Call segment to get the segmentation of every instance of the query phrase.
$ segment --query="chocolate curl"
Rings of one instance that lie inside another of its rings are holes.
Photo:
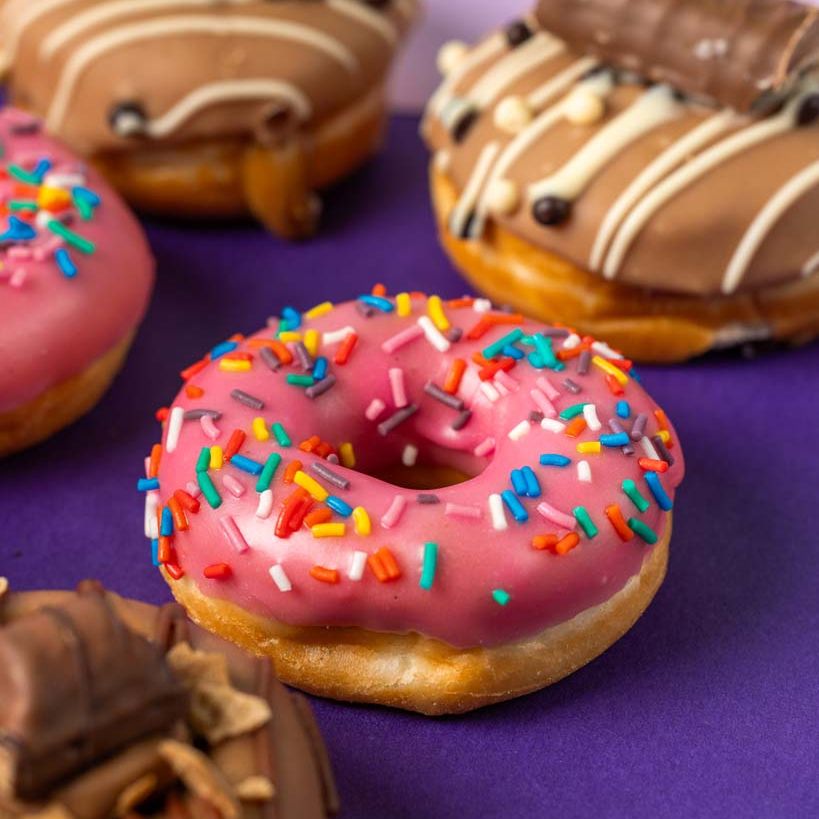
[[[56,785],[146,736],[167,731],[186,711],[186,693],[167,668],[161,649],[125,627],[102,592],[95,588],[88,588],[62,605],[49,606],[0,628],[0,795],[32,800],[47,794]]]
[[[692,96],[711,98],[723,105],[744,112],[764,109],[792,87],[801,74],[819,62],[819,10],[788,0],[599,0],[541,0],[536,14],[541,25],[578,51],[598,57],[603,61],[640,74],[653,81],[666,83]]]

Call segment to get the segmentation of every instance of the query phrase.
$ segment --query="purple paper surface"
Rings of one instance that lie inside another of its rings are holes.
[[[546,691],[462,717],[435,720],[384,709],[313,700],[330,749],[347,819],[464,817],[819,816],[818,749],[819,507],[819,344],[800,349],[767,353],[749,362],[738,355],[719,356],[674,368],[642,367],[645,384],[674,420],[685,447],[689,475],[678,496],[669,576],[651,607],[630,633],[598,660]],[[323,234],[308,244],[286,246],[252,225],[193,226],[150,223],[148,229],[160,268],[155,299],[126,367],[100,406],[75,426],[35,449],[0,463],[0,568],[15,588],[68,587],[92,575],[120,593],[159,602],[170,599],[142,537],[142,498],[134,491],[143,458],[159,433],[152,413],[177,393],[179,370],[232,332],[255,330],[286,303],[305,309],[320,300],[351,298],[382,280],[392,292],[413,287],[455,296],[468,290],[438,248],[427,198],[425,157],[414,119],[397,119],[386,151],[373,165],[329,194]]]

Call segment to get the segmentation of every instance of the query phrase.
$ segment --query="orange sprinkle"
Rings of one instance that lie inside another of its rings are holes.
[[[492,380],[499,371],[507,372],[516,366],[516,361],[512,358],[508,357],[487,363],[479,372],[479,379],[482,381]]]
[[[495,326],[504,324],[511,325],[517,325],[525,323],[522,315],[516,314],[494,313],[496,314],[485,314],[468,332],[465,337],[470,340],[475,340],[479,339],[490,329]]]
[[[567,436],[574,438],[578,437],[586,428],[587,424],[585,420],[582,416],[577,416],[568,423],[564,431]]]
[[[382,283],[376,283],[373,287],[371,292],[372,296],[385,297],[387,293],[387,287]]]
[[[204,394],[204,390],[196,385],[188,384],[185,388],[185,393],[188,398],[193,399],[201,398]]]
[[[277,339],[270,340],[269,348],[270,348],[282,364],[285,365],[292,363],[293,359],[293,355],[286,345]]]
[[[314,454],[323,459],[325,459],[331,454],[335,454],[335,448],[326,441],[322,441],[314,448]]]
[[[321,442],[319,435],[314,435],[309,438],[301,442],[298,447],[302,451],[308,453],[312,453]]]
[[[562,556],[566,554],[577,546],[580,541],[579,535],[575,532],[570,532],[558,541],[555,545],[554,549],[555,553]]]
[[[160,536],[158,544],[157,557],[159,563],[164,564],[172,561],[174,557],[174,553],[170,538],[166,536]]]
[[[555,534],[551,534],[547,535],[541,535],[535,536],[532,540],[532,547],[538,550],[543,550],[547,549],[553,552],[559,540],[558,536]]]
[[[153,478],[157,477],[162,454],[162,447],[159,443],[153,445],[150,456],[148,470],[148,477]]]
[[[605,508],[605,513],[619,537],[624,541],[629,541],[634,537],[634,533],[625,520],[618,504],[613,504]]]
[[[670,431],[670,426],[668,418],[665,412],[662,409],[658,408],[654,410],[654,414],[659,426],[660,430],[665,431]]]
[[[173,580],[177,581],[184,577],[185,573],[183,569],[176,563],[168,563],[164,565],[164,569]]]
[[[245,338],[244,334],[239,333],[235,333],[229,337],[228,341],[238,343],[244,341]]]
[[[616,396],[624,394],[624,390],[622,386],[615,377],[610,374],[605,375],[605,380],[611,392]]]
[[[607,359],[609,363],[613,365],[626,372],[630,371],[633,367],[633,362],[628,359],[624,359]]]
[[[451,299],[447,301],[447,306],[454,309],[458,309],[472,307],[474,304],[474,299],[471,297],[463,297],[461,298]]]
[[[253,355],[249,353],[245,352],[237,351],[222,354],[221,358],[225,360],[244,361],[253,361]]]
[[[580,356],[583,351],[590,349],[590,345],[588,344],[582,343],[572,348],[559,350],[556,354],[556,357],[561,361],[565,361],[573,359]]]
[[[286,468],[283,477],[284,484],[291,484],[294,482],[295,474],[302,469],[302,462],[298,460],[291,461]]]
[[[461,383],[462,378],[466,368],[466,362],[460,358],[455,358],[452,363],[446,377],[443,388],[446,393],[453,395],[457,393]]]
[[[227,563],[218,563],[207,566],[203,571],[204,576],[209,579],[229,579],[232,575],[232,569]]]
[[[373,573],[380,582],[386,582],[400,578],[401,572],[393,554],[387,547],[382,547],[373,554],[369,556],[367,561],[369,566]]]
[[[184,531],[188,529],[189,525],[187,517],[178,499],[173,495],[168,501],[168,506],[171,511],[174,523],[174,526],[177,531]]]
[[[303,522],[307,528],[311,528],[315,525],[319,525],[330,521],[332,517],[332,511],[326,507],[322,507],[315,509],[306,515]]]
[[[668,470],[668,464],[666,461],[642,457],[638,459],[638,466],[645,471],[649,471],[663,473]]]
[[[201,359],[180,372],[180,375],[183,381],[187,381],[200,372],[209,364],[209,357]]]
[[[342,365],[346,364],[358,340],[358,335],[352,331],[344,338],[336,352],[334,358],[334,363],[337,365]]]
[[[179,489],[174,492],[174,497],[185,510],[194,514],[198,513],[200,506],[200,502],[186,491]]]
[[[317,565],[311,568],[310,573],[311,576],[318,581],[330,584],[337,584],[339,581],[339,571],[332,569]]]
[[[237,454],[244,443],[246,438],[246,433],[240,429],[235,429],[232,433],[223,452],[223,457],[225,461],[229,461],[233,456]]]
[[[161,407],[155,411],[155,416],[156,420],[163,424],[167,420],[169,413],[169,407]]]

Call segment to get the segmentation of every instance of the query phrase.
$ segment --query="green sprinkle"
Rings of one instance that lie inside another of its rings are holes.
[[[212,509],[216,509],[221,506],[222,500],[215,487],[208,473],[203,471],[197,473],[197,482],[204,496],[208,502]]]
[[[26,171],[18,165],[14,164],[10,164],[7,168],[9,174],[17,180],[30,185],[39,185],[40,182],[37,176]]]
[[[423,564],[421,577],[418,585],[423,589],[428,590],[432,588],[436,572],[438,552],[438,545],[435,543],[426,543],[424,547]]]
[[[492,596],[496,603],[502,606],[506,606],[510,599],[510,594],[503,589],[496,589],[492,591]]]
[[[88,221],[93,217],[94,211],[94,207],[85,198],[74,195],[73,198],[73,202],[83,221]]]
[[[279,453],[272,453],[267,459],[258,480],[256,487],[256,492],[262,492],[269,489],[271,483],[274,475],[281,462],[282,458]]]
[[[38,210],[38,206],[37,202],[30,200],[10,200],[7,205],[10,211],[30,211],[34,212]]]
[[[291,385],[305,387],[311,386],[315,383],[315,379],[311,375],[293,374],[288,374],[286,377],[286,382]]]
[[[658,540],[657,534],[647,525],[641,520],[634,518],[628,518],[628,526],[641,538],[648,544],[651,545],[655,544]]]
[[[71,230],[57,220],[52,219],[47,223],[47,227],[55,234],[61,237],[70,245],[82,252],[88,254],[93,254],[97,248],[94,243]]]
[[[211,455],[209,447],[203,447],[198,458],[196,465],[196,472],[199,473],[208,471],[210,466]]]
[[[520,328],[516,328],[509,333],[487,347],[481,352],[485,359],[491,359],[500,354],[505,347],[516,343],[522,339],[524,334]]]
[[[569,406],[561,412],[559,417],[563,420],[570,420],[582,414],[584,409],[587,404],[586,402]]]
[[[587,510],[582,506],[578,506],[572,511],[578,523],[588,538],[592,539],[600,532],[593,522]]]
[[[291,447],[292,442],[281,423],[277,422],[272,425],[271,430],[278,444],[283,447]]]
[[[649,508],[650,504],[648,500],[640,493],[634,481],[630,479],[625,479],[622,484],[622,488],[625,493],[633,503],[639,512],[643,513]]]

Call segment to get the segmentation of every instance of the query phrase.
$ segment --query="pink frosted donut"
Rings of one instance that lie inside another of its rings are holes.
[[[37,442],[79,417],[95,404],[119,368],[147,304],[153,281],[153,262],[140,227],[116,194],[63,146],[42,134],[39,121],[17,110],[8,107],[0,112],[0,361],[0,456]]]
[[[383,703],[430,713],[458,712],[540,688],[579,668],[621,636],[647,606],[665,574],[674,490],[683,478],[684,463],[668,420],[630,374],[631,365],[604,343],[492,309],[487,301],[400,294],[393,299],[371,294],[341,305],[322,304],[301,315],[288,307],[281,320],[247,338],[235,336],[182,373],[187,384],[168,410],[162,442],[154,447],[139,485],[147,494],[145,529],[174,594],[200,623],[241,644],[274,657],[283,680],[308,690],[337,698]]]

